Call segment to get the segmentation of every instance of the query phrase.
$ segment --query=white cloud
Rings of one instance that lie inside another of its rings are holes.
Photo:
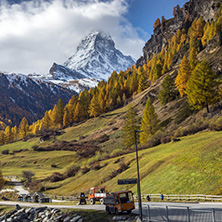
[[[47,73],[53,62],[61,64],[69,57],[75,53],[77,46],[83,37],[84,37],[92,30],[101,30],[110,33],[116,43],[116,47],[121,50],[124,54],[130,54],[137,59],[142,53],[142,48],[144,45],[144,41],[138,37],[138,31],[123,17],[128,9],[127,0],[111,0],[107,1],[97,0],[89,0],[85,1],[81,0],[52,0],[50,3],[42,0],[36,0],[28,2],[24,2],[21,4],[8,5],[5,0],[0,7],[0,70],[10,72],[33,73]]]

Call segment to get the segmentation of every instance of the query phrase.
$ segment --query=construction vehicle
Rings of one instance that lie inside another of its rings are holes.
[[[108,193],[106,198],[104,198],[104,205],[106,205],[105,209],[108,214],[113,213],[118,214],[124,211],[128,212],[126,213],[131,213],[132,210],[135,209],[134,198],[133,200],[133,195],[132,191],[120,191],[118,192],[114,192],[109,194]]]
[[[82,192],[80,195],[80,200],[78,204],[80,205],[84,204],[87,204],[86,201],[85,193]]]
[[[95,204],[96,201],[100,201],[101,204],[103,204],[104,197],[105,199],[107,195],[107,191],[106,187],[92,187],[91,189],[90,187],[90,191],[88,196],[88,200],[89,200],[91,204]]]

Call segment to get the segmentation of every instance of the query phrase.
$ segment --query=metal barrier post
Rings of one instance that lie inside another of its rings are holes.
[[[212,212],[212,222],[216,222],[215,217],[215,209],[213,207]]]
[[[187,222],[190,222],[190,211],[188,206],[187,209]]]
[[[167,205],[166,207],[166,216],[167,222],[169,222],[168,207]]]
[[[150,211],[150,207],[151,206],[147,205],[148,215],[148,222],[151,222]]]

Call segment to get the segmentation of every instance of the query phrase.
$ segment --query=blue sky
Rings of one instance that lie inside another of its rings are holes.
[[[153,31],[153,24],[157,17],[161,18],[162,14],[166,18],[172,18],[172,8],[178,4],[181,6],[187,1],[183,0],[89,0],[0,0],[0,71],[3,71],[28,74],[29,73],[39,73],[46,74],[54,62],[61,64],[74,54],[80,41],[93,30],[101,30],[110,34],[115,42],[117,48],[126,55],[130,55],[137,59],[142,55],[142,49],[150,37]]]
[[[138,27],[140,28],[148,34],[152,34],[154,21],[159,17],[160,19],[163,15],[166,19],[172,18],[173,8],[175,6],[179,4],[181,8],[188,0],[130,0],[128,1],[129,5],[129,10],[126,15],[126,17],[131,23],[134,27]]]

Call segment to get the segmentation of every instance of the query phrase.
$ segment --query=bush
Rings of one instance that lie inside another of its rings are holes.
[[[102,168],[99,163],[94,163],[91,167],[91,169],[96,171]]]
[[[52,182],[57,182],[65,179],[64,175],[58,172],[54,172],[54,173],[46,179],[50,180]]]
[[[7,149],[5,150],[3,150],[2,153],[4,155],[8,155],[9,154],[9,150]]]
[[[57,166],[54,162],[53,164],[51,164],[52,169],[53,168],[57,168]]]
[[[68,177],[73,177],[77,174],[80,169],[80,167],[75,165],[74,165],[70,167],[69,167],[65,173],[65,176]]]
[[[124,171],[129,168],[128,164],[127,164],[124,162],[120,162],[119,165],[119,169],[117,171],[120,173]]]
[[[162,137],[160,142],[165,144],[166,143],[172,142],[171,141],[172,138],[169,136],[165,136],[163,137]]]
[[[82,174],[85,174],[90,171],[90,168],[86,167],[83,167],[81,170]]]
[[[119,163],[119,165],[118,169],[111,172],[104,180],[104,182],[108,181],[115,177],[121,173],[129,168],[129,164],[133,161],[129,161],[127,165],[125,162],[123,162]]]
[[[32,179],[35,175],[35,173],[31,171],[22,171],[22,176],[27,182],[31,182]]]
[[[33,181],[29,183],[29,187],[30,191],[34,193],[35,192],[39,192],[44,190],[44,188],[41,182],[36,180],[34,181]]]
[[[33,146],[32,145],[32,149],[35,151],[38,151],[39,146],[37,145]]]
[[[175,131],[174,136],[176,137],[180,137],[194,134],[200,131],[207,129],[209,126],[208,121],[199,121],[197,122],[196,122],[186,127],[180,127]]]
[[[211,130],[221,131],[222,129],[222,117],[220,117],[216,120],[214,120],[210,122],[209,127]]]
[[[150,137],[145,145],[148,147],[151,147],[156,146],[160,144],[161,144],[161,139],[163,136],[163,132],[160,130],[158,131],[153,135],[151,136]]]
[[[112,159],[114,157],[120,156],[124,153],[123,150],[119,149],[115,149],[111,154]]]

